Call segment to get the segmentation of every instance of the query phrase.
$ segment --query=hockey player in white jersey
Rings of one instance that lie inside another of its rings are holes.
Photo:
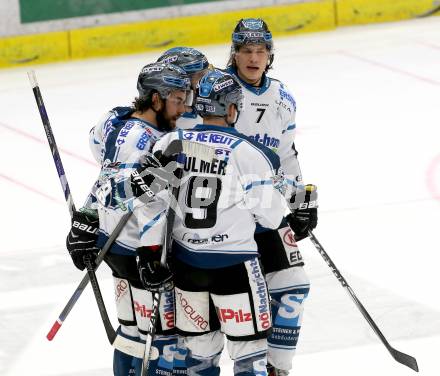
[[[246,108],[241,114],[235,126],[238,131],[248,136],[255,141],[269,147],[279,155],[282,169],[289,184],[285,197],[291,202],[292,215],[290,225],[294,232],[287,226],[286,221],[276,230],[258,228],[255,238],[257,242],[269,289],[272,299],[273,333],[269,338],[268,369],[273,373],[284,375],[290,370],[301,326],[304,302],[309,292],[309,280],[303,268],[303,260],[295,242],[307,237],[308,232],[317,226],[316,190],[311,193],[304,190],[294,142],[296,105],[294,98],[283,83],[266,75],[267,71],[271,68],[274,57],[272,36],[266,23],[261,19],[240,19],[233,32],[230,57],[227,70],[237,78],[242,86]],[[301,197],[310,203],[301,204],[301,211],[295,203]]]
[[[212,68],[209,63],[207,58],[203,53],[196,49],[188,47],[175,47],[166,51],[159,57],[157,61],[171,63],[180,67],[189,75],[191,82],[191,86],[194,91],[196,90],[196,86],[201,77],[206,74],[208,69]],[[202,122],[202,118],[198,115],[194,106],[192,106],[177,120],[177,128],[186,129],[192,128],[197,124]]]
[[[185,338],[185,343],[190,351],[187,358],[188,374],[193,375],[207,375],[214,376],[220,374],[219,361],[224,343],[224,334],[228,340],[228,352],[234,363],[234,375],[266,375],[267,337],[271,329],[269,296],[259,261],[257,247],[254,237],[256,222],[267,228],[277,229],[287,209],[286,201],[276,186],[279,163],[279,157],[269,149],[247,138],[232,127],[238,117],[242,102],[242,93],[240,85],[231,75],[219,70],[212,70],[202,77],[198,85],[196,100],[197,111],[203,118],[203,123],[190,130],[180,130],[167,134],[155,144],[153,151],[159,154],[175,140],[194,141],[215,148],[215,158],[210,161],[190,157],[185,159],[178,201],[178,214],[173,227],[172,268],[174,275],[176,298],[176,328]],[[150,270],[162,267],[151,263]]]
[[[113,271],[117,311],[119,324],[118,334],[139,342],[148,327],[148,320],[151,310],[151,294],[146,291],[139,276],[138,267],[136,263],[136,249],[139,245],[139,221],[142,220],[138,209],[133,208],[133,197],[130,197],[131,191],[126,189],[131,174],[139,165],[141,157],[150,150],[159,137],[173,129],[178,118],[192,102],[189,78],[183,70],[171,64],[155,63],[144,66],[139,75],[137,85],[139,95],[133,103],[133,107],[118,107],[111,110],[97,126],[92,129],[90,136],[92,152],[101,166],[101,172],[91,199],[91,207],[98,207],[99,221],[80,211],[73,214],[73,222],[99,229],[99,234],[83,231],[81,226],[73,225],[67,237],[66,244],[75,265],[80,269],[84,269],[84,257],[95,256],[99,248],[103,246],[121,218],[129,210],[134,210],[133,214],[104,259]],[[150,365],[150,375],[171,376],[173,371],[173,347],[176,341],[174,330],[174,296],[172,291],[167,291],[160,307],[160,316],[157,341],[155,343],[161,354],[160,358]],[[141,360],[115,350],[113,369],[115,376],[140,375]]]

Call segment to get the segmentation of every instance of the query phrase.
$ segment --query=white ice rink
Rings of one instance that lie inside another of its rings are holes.
[[[394,348],[417,357],[421,376],[440,376],[440,248],[439,244],[440,198],[440,17],[398,23],[349,28],[276,40],[275,69],[270,73],[287,84],[297,100],[298,147],[305,181],[319,186],[321,216],[315,233]],[[98,376],[111,375],[112,355],[89,287],[68,317],[52,343],[45,336],[82,277],[72,264],[64,245],[65,237],[71,223],[25,69],[0,70],[0,130],[1,138],[0,195],[1,199],[0,280],[0,376]],[[98,172],[88,147],[88,131],[105,111],[117,105],[129,104],[136,93],[137,73],[143,65],[154,60],[160,53],[154,53],[32,67],[36,72],[76,205],[80,206]],[[312,284],[292,376],[336,375],[341,376],[412,376],[414,372],[395,362],[374,334],[349,297],[308,240],[300,243]],[[101,267],[98,273],[111,317],[115,318],[109,268]],[[201,48],[215,66],[225,66],[229,45]],[[222,374],[232,375],[230,363],[225,361]]]

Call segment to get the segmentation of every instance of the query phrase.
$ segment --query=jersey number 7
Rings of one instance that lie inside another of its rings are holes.
[[[256,111],[259,112],[258,119],[257,117],[256,123],[259,123],[261,120],[266,110],[265,108],[257,108]]]

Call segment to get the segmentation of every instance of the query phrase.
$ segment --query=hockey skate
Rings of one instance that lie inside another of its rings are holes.
[[[278,369],[268,363],[267,366],[267,370],[268,376],[288,376],[290,371]]]

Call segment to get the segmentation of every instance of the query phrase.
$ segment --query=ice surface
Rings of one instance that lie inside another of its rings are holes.
[[[439,251],[440,195],[440,134],[439,115],[440,81],[440,22],[437,18],[350,28],[276,40],[275,68],[270,74],[286,82],[298,103],[298,131],[297,146],[305,180],[318,186],[320,195],[320,223],[315,233],[394,348],[417,357],[422,375],[437,376],[440,372],[437,355],[440,347]],[[10,376],[26,375],[43,376],[102,376],[111,374],[112,350],[107,341],[91,291],[87,289],[52,342],[46,341],[45,336],[82,277],[73,267],[64,247],[64,240],[69,224],[69,216],[26,73],[27,68],[0,70],[0,134],[2,139],[0,177],[2,241],[0,251],[0,374]],[[143,65],[154,60],[158,53],[34,66],[76,205],[80,206],[98,172],[88,147],[88,131],[105,111],[117,105],[129,104],[135,95],[137,73]],[[292,376],[301,375],[409,375],[414,373],[394,361],[376,337],[309,241],[305,239],[301,247],[313,285],[306,307],[303,329]],[[98,273],[111,317],[115,318],[109,269],[103,266]],[[224,67],[229,47],[223,45],[201,48],[215,65]],[[230,362],[224,359],[223,374],[232,375]]]

